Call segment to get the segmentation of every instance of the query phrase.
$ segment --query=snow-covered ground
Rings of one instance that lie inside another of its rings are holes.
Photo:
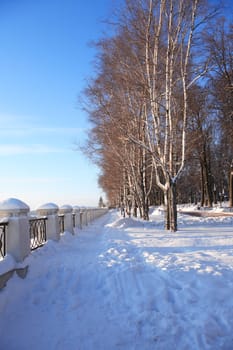
[[[81,231],[77,231],[75,237],[66,232],[58,243],[50,241],[43,247],[32,253],[24,262],[30,265],[26,279],[20,279],[16,274],[0,293],[0,350],[119,350],[161,350],[233,349],[233,217],[202,218],[179,214],[179,230],[176,234],[163,231],[163,218],[160,211],[154,210],[151,221],[146,223],[135,219],[123,219],[117,211],[112,211],[97,220]]]

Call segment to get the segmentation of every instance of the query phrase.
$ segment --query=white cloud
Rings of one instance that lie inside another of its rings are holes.
[[[58,177],[54,178],[53,176],[49,177],[35,177],[31,176],[27,177],[2,177],[0,176],[1,185],[2,184],[15,184],[13,185],[22,184],[46,184],[55,183],[68,181],[68,178],[62,177]]]
[[[16,128],[21,126],[25,126],[29,124],[32,120],[32,118],[28,116],[21,115],[17,115],[5,113],[1,113],[0,111],[0,117],[1,129],[4,128]]]
[[[32,127],[28,126],[30,127],[1,127],[0,131],[0,135],[5,136],[11,137],[14,136],[22,136],[35,134],[38,135],[45,135],[63,136],[65,135],[76,136],[81,133],[86,131],[86,129],[78,128],[74,127],[74,128],[70,127],[66,128],[67,127]]]
[[[75,126],[73,127],[57,126],[53,127],[45,127],[41,126],[41,120],[37,118],[25,116],[16,115],[0,114],[0,124],[1,126],[0,131],[0,135],[9,136],[22,136],[34,134],[38,134],[68,135],[74,136],[86,131],[86,128],[80,128]]]
[[[54,153],[63,153],[68,151],[70,151],[63,148],[54,147],[46,145],[38,144],[27,145],[13,144],[4,144],[0,145],[0,156],[7,156],[25,154],[35,154]]]

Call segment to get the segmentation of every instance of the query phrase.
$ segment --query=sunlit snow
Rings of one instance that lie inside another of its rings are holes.
[[[16,274],[0,293],[0,350],[92,350],[96,349],[105,350],[175,350],[233,349],[233,217],[197,217],[179,214],[179,232],[173,233],[163,231],[163,217],[161,211],[155,209],[149,223],[138,219],[121,217],[119,212],[113,210],[74,235],[66,232],[58,243],[50,241],[43,247],[33,252],[23,263],[30,265],[26,279],[20,279]]]

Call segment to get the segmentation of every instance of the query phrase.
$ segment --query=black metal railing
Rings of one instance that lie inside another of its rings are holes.
[[[64,214],[60,214],[59,216],[58,214],[59,222],[60,233],[64,233],[65,229],[64,228]]]
[[[33,218],[29,219],[29,226],[30,242],[30,246],[31,250],[37,249],[39,247],[43,246],[47,239],[46,236],[46,222],[47,218],[45,217],[41,218]]]
[[[8,223],[6,222],[2,223],[0,223],[0,258],[4,258],[6,254],[6,231]]]

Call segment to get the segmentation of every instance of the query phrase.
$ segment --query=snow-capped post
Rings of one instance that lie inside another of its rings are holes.
[[[93,211],[93,219],[94,221],[97,217],[98,219],[98,214],[101,209],[102,208],[94,208]]]
[[[83,211],[84,210],[80,209],[80,226],[81,230],[83,226]]]
[[[87,211],[87,223],[88,225],[91,221],[91,210],[92,212],[91,208],[88,208]]]
[[[29,222],[28,214],[30,210],[29,206],[25,203],[18,199],[10,198],[5,200],[0,203],[0,217],[3,221],[3,217],[8,223],[6,239],[6,253],[11,254],[16,262],[22,262],[26,256],[28,256],[30,252]]]
[[[93,209],[92,208],[88,208],[87,212],[88,216],[87,214],[87,219],[88,225],[91,221],[92,223],[93,217],[92,218],[93,213]]]
[[[87,224],[89,224],[92,220],[92,208],[88,208],[87,211]]]
[[[99,208],[93,208],[92,211],[92,220],[95,220],[97,217],[97,215]]]
[[[81,218],[80,207],[78,206],[73,206],[73,213],[75,216],[75,227],[81,228]]]
[[[59,210],[59,214],[64,215],[64,230],[69,232],[73,234],[74,234],[73,223],[73,207],[70,205],[62,205]]]
[[[88,225],[87,214],[87,209],[83,207],[81,208],[82,216],[82,225]]]
[[[47,218],[47,228],[46,233],[47,239],[49,239],[57,241],[60,239],[59,220],[58,215],[59,208],[56,204],[52,203],[46,203],[39,207],[36,211],[37,215],[42,216],[46,216]]]

